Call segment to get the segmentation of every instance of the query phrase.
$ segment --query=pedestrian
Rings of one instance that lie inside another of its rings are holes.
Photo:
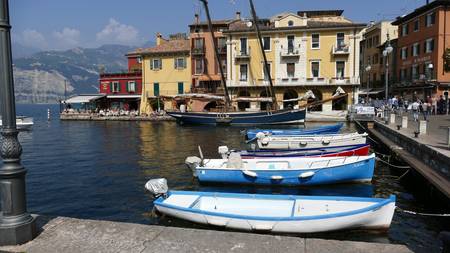
[[[412,103],[411,107],[413,114],[414,121],[418,122],[416,121],[418,121],[419,111],[419,107],[420,103],[419,105],[418,101],[416,101]]]
[[[437,105],[438,107],[438,114],[442,114],[444,113],[444,109],[445,101],[442,95],[441,95]]]
[[[437,99],[436,95],[433,95],[431,101],[432,99],[431,105],[432,103],[432,114],[436,115],[437,113]]]
[[[428,103],[425,99],[421,105],[421,107],[424,119],[426,122],[428,119]]]

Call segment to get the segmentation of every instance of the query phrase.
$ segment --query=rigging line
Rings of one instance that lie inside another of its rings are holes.
[[[376,160],[386,164],[387,165],[395,168],[406,169],[411,169],[411,167],[409,166],[405,166],[395,165],[383,160],[384,159],[382,159],[378,157],[376,157]]]
[[[428,213],[416,212],[403,209],[397,206],[396,205],[396,209],[401,212],[414,215],[428,216],[437,217],[450,217],[450,214],[442,214]]]

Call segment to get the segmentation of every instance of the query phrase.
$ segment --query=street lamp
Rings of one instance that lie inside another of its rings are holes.
[[[368,65],[365,69],[365,70],[367,73],[368,79],[367,79],[366,100],[366,104],[368,103],[369,99],[369,93],[370,81],[370,77],[371,65]]]
[[[383,55],[385,58],[386,65],[385,72],[385,85],[386,83],[385,91],[385,95],[386,103],[388,100],[388,94],[389,76],[389,54],[391,54],[393,50],[393,48],[390,43],[389,36],[389,34],[387,34],[387,43],[385,48],[383,51]]]
[[[26,206],[25,175],[27,171],[21,164],[20,159],[22,148],[18,139],[18,131],[16,125],[16,119],[14,89],[12,64],[11,45],[11,36],[10,29],[8,0],[0,0],[0,100],[0,104],[2,119],[2,125],[1,134],[2,140],[0,150],[0,155],[3,160],[3,164],[0,168],[0,246],[22,244],[33,239],[36,234],[35,218],[28,214]]]

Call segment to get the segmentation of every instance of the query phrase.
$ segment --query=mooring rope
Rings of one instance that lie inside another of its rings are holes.
[[[404,169],[409,169],[412,167],[408,166],[405,166],[395,165],[385,161],[382,159],[378,157],[376,157],[376,160],[386,164],[386,165],[391,166],[395,168]]]
[[[404,213],[415,215],[427,216],[440,217],[450,217],[450,214],[440,214],[428,213],[416,212],[403,209],[397,206],[396,205],[396,209]]]

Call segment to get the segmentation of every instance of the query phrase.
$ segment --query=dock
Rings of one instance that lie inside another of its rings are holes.
[[[37,220],[42,232],[32,241],[20,246],[6,246],[0,247],[0,252],[34,252],[38,253],[69,252],[180,252],[294,252],[298,253],[315,252],[369,252],[388,253],[392,252],[401,253],[412,252],[405,245],[329,240],[273,235],[207,230],[126,223],[77,219],[64,217],[58,217],[54,218],[39,216]]]
[[[60,120],[67,121],[154,121],[152,122],[159,121],[177,121],[172,117],[167,115],[157,116],[129,116],[125,115],[115,116],[101,116],[97,114],[93,113],[61,113],[60,116]]]
[[[450,126],[450,116],[439,115],[429,117],[429,121],[426,124],[426,133],[421,133],[415,136],[419,131],[418,122],[413,121],[411,116],[408,117],[407,126],[402,127],[402,119],[399,115],[395,117],[395,122],[388,122],[388,124],[378,119],[374,121],[373,128],[369,127],[366,129],[371,136],[380,141],[393,153],[397,155],[409,165],[413,169],[419,173],[429,182],[445,196],[450,200],[450,150],[447,141],[447,133]],[[356,122],[360,125],[363,124]]]

